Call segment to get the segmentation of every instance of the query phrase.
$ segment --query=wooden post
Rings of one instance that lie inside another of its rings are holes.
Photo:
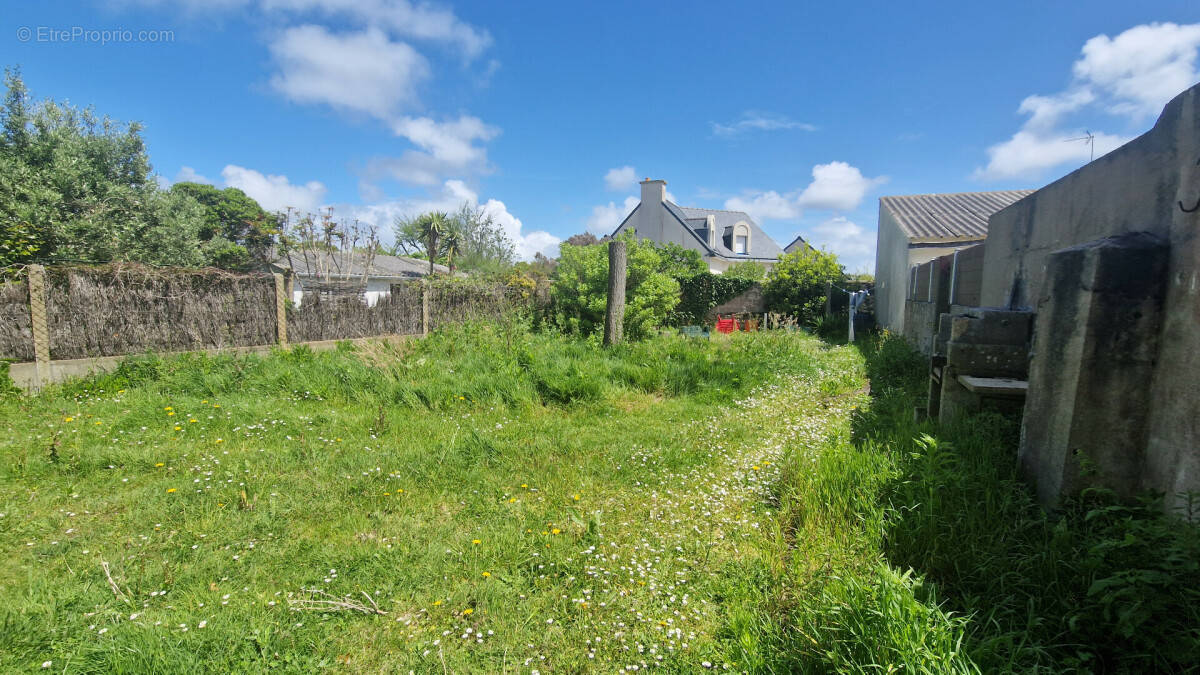
[[[276,317],[277,323],[277,342],[279,346],[286,347],[288,342],[287,335],[287,318],[286,313],[287,285],[283,274],[274,272]]]
[[[50,359],[45,268],[41,265],[32,265],[27,268],[27,276],[31,322],[33,336],[35,360],[35,371],[34,390],[40,390],[43,384],[50,381],[49,363]]]
[[[626,242],[619,240],[614,240],[609,242],[609,280],[604,337],[604,344],[608,346],[619,344],[622,340],[625,303],[625,291],[627,268],[627,261]]]
[[[430,285],[427,279],[422,284],[422,335],[427,336],[430,331]]]

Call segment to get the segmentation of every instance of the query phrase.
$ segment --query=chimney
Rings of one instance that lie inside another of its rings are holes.
[[[647,178],[640,183],[641,187],[641,201],[644,206],[659,206],[665,199],[665,192],[666,180],[652,180]]]
[[[709,213],[706,217],[707,243],[709,247],[715,249],[716,245],[716,234],[715,230],[716,226],[715,221],[715,215]]]

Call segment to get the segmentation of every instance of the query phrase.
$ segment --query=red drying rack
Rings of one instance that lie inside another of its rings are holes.
[[[729,334],[739,329],[736,319],[730,318],[726,319],[718,319],[716,326],[716,330],[721,333]]]

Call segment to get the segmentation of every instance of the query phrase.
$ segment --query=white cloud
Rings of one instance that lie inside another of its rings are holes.
[[[238,188],[254,199],[267,211],[283,211],[289,206],[303,213],[315,211],[321,204],[327,190],[323,184],[317,181],[310,181],[302,185],[292,184],[285,175],[265,175],[257,171],[230,164],[221,171],[225,186]]]
[[[198,173],[191,166],[183,166],[174,178],[173,183],[188,182],[207,184],[214,185],[214,181]]]
[[[481,147],[474,145],[474,141],[489,141],[500,132],[497,128],[486,124],[476,117],[463,115],[456,120],[445,122],[437,122],[427,117],[403,117],[393,122],[393,129],[397,135],[404,137],[423,149],[435,158],[454,166],[466,166],[486,160],[486,151]]]
[[[823,248],[836,254],[848,272],[866,272],[873,273],[875,266],[876,235],[844,217],[838,216],[829,219],[813,227],[805,238],[808,243],[817,248]]]
[[[748,192],[741,196],[727,199],[724,204],[725,209],[745,212],[759,224],[771,218],[777,220],[798,218],[802,212],[795,201],[774,191],[766,192]]]
[[[796,200],[799,206],[807,208],[842,210],[853,210],[857,207],[870,189],[887,181],[887,177],[866,178],[858,168],[841,161],[834,161],[827,164],[817,164],[812,168],[813,182],[803,190]]]
[[[426,59],[406,43],[393,41],[376,27],[360,32],[336,34],[321,26],[305,25],[286,29],[268,46],[280,71],[271,78],[271,86],[294,102],[324,104],[340,109],[364,112],[386,120],[398,108],[414,104],[417,98],[416,85],[430,74]]]
[[[362,179],[362,191],[368,198],[377,193],[376,181],[390,179],[406,184],[430,187],[440,185],[447,177],[486,173],[490,170],[485,146],[479,144],[495,137],[500,130],[472,116],[461,116],[455,120],[439,122],[426,117],[401,117],[394,122],[393,129],[396,134],[407,139],[420,149],[407,150],[398,157],[379,157],[369,160],[360,172]]]
[[[980,179],[1020,179],[1039,175],[1050,169],[1070,162],[1081,165],[1087,163],[1092,155],[1092,148],[1080,137],[1070,136],[1071,133],[1085,133],[1080,131],[1066,132],[1041,133],[1034,131],[1022,130],[1017,132],[1008,140],[988,148],[989,161],[987,167],[976,170],[974,177]],[[1098,132],[1093,135],[1094,157],[1099,157],[1128,142],[1131,138]]]
[[[1200,80],[1196,66],[1197,54],[1200,49],[1200,24],[1151,23],[1133,27],[1112,38],[1101,34],[1088,40],[1081,50],[1081,56],[1073,65],[1073,81],[1063,92],[1047,96],[1033,94],[1021,102],[1017,112],[1030,116],[1013,136],[988,148],[989,164],[974,171],[973,177],[980,180],[1035,179],[1054,167],[1070,163],[1085,164],[1093,154],[1093,150],[1085,142],[1071,140],[1088,134],[1081,126],[1063,124],[1070,115],[1093,108],[1126,118],[1133,124],[1158,113],[1171,98]],[[1131,140],[1128,136],[1097,132],[1094,137],[1094,156],[1098,157]]]
[[[521,260],[532,260],[537,252],[549,257],[557,257],[561,239],[545,231],[536,231],[525,233],[521,221],[510,213],[503,202],[491,198],[481,207],[505,232],[514,243],[517,257]]]
[[[1077,80],[1092,84],[1106,91],[1112,98],[1109,107],[1112,112],[1136,118],[1158,114],[1169,100],[1200,80],[1196,68],[1197,50],[1200,45],[1200,24],[1180,25],[1169,23],[1153,23],[1133,27],[1112,38],[1102,34],[1089,39],[1082,48],[1083,57],[1074,64],[1073,71]]]
[[[471,60],[492,45],[493,39],[488,31],[462,21],[452,11],[428,2],[414,3],[408,0],[260,0],[256,2],[252,0],[114,0],[112,4],[152,6],[173,5],[192,15],[243,9],[247,7],[257,7],[269,15],[284,15],[290,18],[310,19],[316,17],[340,19],[361,27],[374,26],[404,37],[449,45],[458,49],[466,59]]]
[[[606,189],[612,191],[624,191],[633,187],[636,182],[636,173],[634,167],[626,165],[622,167],[610,169],[605,175],[605,181]]]
[[[384,237],[390,239],[392,227],[398,217],[407,217],[433,211],[452,213],[465,204],[473,207],[480,206],[505,232],[512,241],[518,258],[522,260],[530,260],[539,252],[552,257],[557,256],[560,238],[543,231],[525,232],[521,221],[509,212],[504,202],[494,199],[489,199],[481,205],[478,194],[462,181],[453,179],[444,182],[438,192],[429,196],[388,201],[365,205],[342,205],[338,210],[364,223],[376,226]]]
[[[598,236],[610,235],[640,202],[639,197],[628,196],[620,206],[611,201],[606,205],[600,205],[592,207],[592,212],[586,222],[586,230]]]
[[[406,0],[262,0],[263,9],[294,13],[315,13],[353,20],[363,25],[378,26],[396,34],[410,38],[451,44],[461,50],[466,59],[473,59],[493,43],[489,32],[461,21],[451,10],[440,8],[428,2],[413,3]]]
[[[770,131],[796,129],[807,131],[815,131],[816,127],[811,124],[795,121],[785,116],[752,111],[745,111],[739,119],[729,123],[710,122],[713,135],[728,138],[738,136],[753,131]]]

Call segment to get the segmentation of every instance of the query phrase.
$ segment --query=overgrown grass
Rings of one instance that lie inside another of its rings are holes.
[[[944,429],[912,415],[924,392],[924,362],[900,341],[885,336],[838,348],[801,334],[763,333],[699,340],[665,336],[612,349],[508,324],[478,324],[439,332],[423,340],[316,353],[299,348],[263,357],[132,358],[115,372],[29,397],[0,397],[0,546],[11,553],[0,561],[0,671],[38,670],[43,662],[67,672],[284,671],[554,672],[611,671],[883,672],[1184,671],[1200,661],[1200,544],[1195,529],[1164,517],[1153,500],[1130,506],[1093,491],[1051,518],[1039,509],[1015,471],[1016,424],[998,416],[979,416]],[[318,608],[313,599],[352,603],[361,610]]]
[[[912,414],[925,395],[924,361],[900,340],[885,336],[861,342],[873,391],[870,406],[855,412],[852,437],[839,440],[816,456],[793,458],[793,477],[785,481],[785,517],[806,559],[791,563],[792,582],[777,586],[790,611],[772,630],[789,638],[790,669],[815,671],[814,658],[832,671],[898,670],[920,672],[1179,672],[1200,664],[1200,536],[1196,528],[1162,512],[1161,501],[1150,496],[1135,504],[1122,504],[1103,491],[1092,491],[1068,503],[1060,514],[1045,514],[1016,472],[1017,421],[994,415],[975,416],[943,429]]]
[[[82,672],[287,671],[562,672],[658,668],[670,671],[758,668],[735,638],[735,616],[752,616],[765,598],[779,540],[774,495],[784,449],[845,433],[848,407],[861,401],[862,365],[856,353],[795,334],[740,335],[709,341],[664,337],[609,350],[512,325],[478,325],[444,331],[424,340],[319,353],[298,349],[264,357],[198,356],[132,359],[115,372],[28,397],[0,400],[0,545],[9,553],[0,563],[0,669]],[[316,611],[312,588],[373,612]]]

